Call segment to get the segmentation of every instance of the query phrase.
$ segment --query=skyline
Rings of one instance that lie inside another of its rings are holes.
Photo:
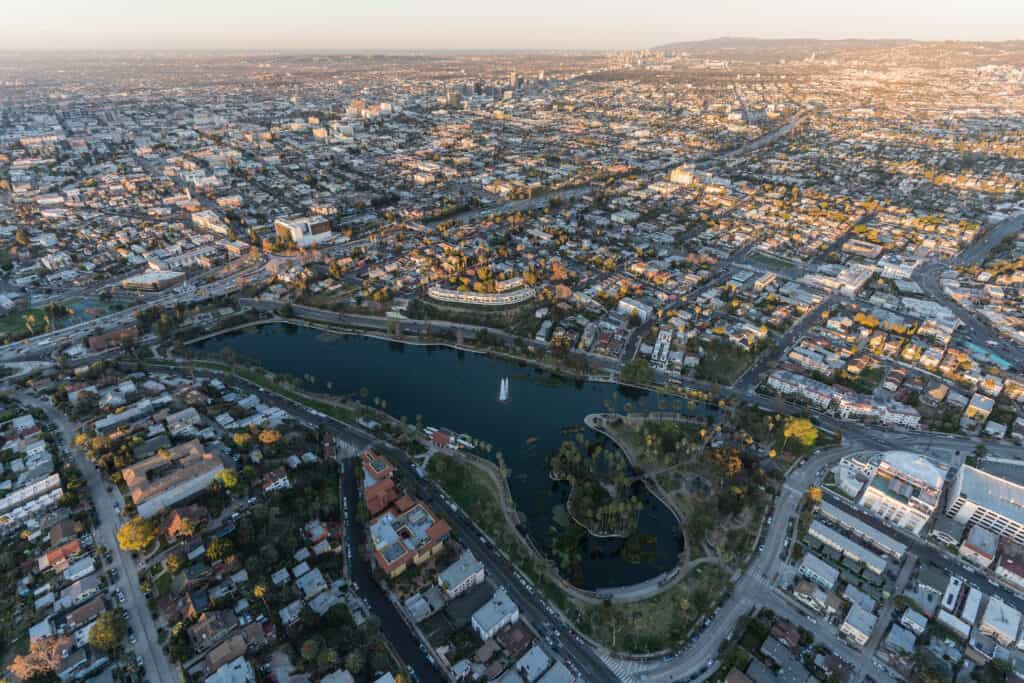
[[[1000,41],[1024,38],[1024,5],[1006,0],[986,0],[968,5],[950,0],[937,3],[909,0],[896,3],[868,0],[842,13],[805,0],[786,0],[771,17],[759,16],[759,6],[751,0],[733,0],[685,8],[655,0],[643,0],[627,7],[604,0],[594,3],[567,3],[554,8],[535,0],[517,3],[514,13],[506,7],[482,7],[463,0],[446,0],[433,4],[429,16],[418,6],[405,0],[382,3],[369,14],[346,2],[336,4],[315,0],[299,0],[289,5],[286,17],[267,0],[245,3],[229,0],[214,7],[192,0],[176,4],[176,12],[115,0],[94,3],[88,16],[76,12],[75,4],[66,0],[34,6],[26,5],[7,11],[0,41],[10,51],[218,49],[233,50],[531,50],[613,50],[649,48],[668,43],[731,36],[801,39],[883,39]]]

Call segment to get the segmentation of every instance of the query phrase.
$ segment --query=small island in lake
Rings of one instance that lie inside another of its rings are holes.
[[[571,441],[566,441],[549,461],[550,475],[552,479],[566,482],[572,487],[565,508],[573,520],[593,535],[601,537],[628,537],[635,531],[643,504],[632,492],[630,476],[626,459],[617,449],[607,449],[599,445],[581,449]]]

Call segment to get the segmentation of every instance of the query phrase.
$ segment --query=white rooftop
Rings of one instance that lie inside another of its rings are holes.
[[[941,489],[945,478],[945,472],[929,459],[922,455],[906,451],[893,450],[882,453],[882,462],[887,464],[895,470],[906,475],[910,479],[920,481],[932,488]]]

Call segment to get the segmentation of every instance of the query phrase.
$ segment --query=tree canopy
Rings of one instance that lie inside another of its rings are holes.
[[[806,418],[788,418],[785,423],[783,432],[787,443],[790,439],[794,439],[801,448],[806,449],[813,447],[817,441],[819,434],[818,430],[812,422]]]
[[[110,651],[116,648],[122,640],[126,631],[124,619],[116,612],[109,610],[100,615],[89,632],[89,646],[103,650]]]
[[[143,551],[156,539],[157,531],[156,523],[140,516],[136,516],[124,524],[117,533],[117,540],[122,550],[131,551]]]
[[[64,657],[64,653],[70,649],[72,645],[71,639],[65,636],[52,636],[31,640],[28,654],[16,656],[10,665],[9,670],[19,679],[26,680],[52,673],[59,667]]]

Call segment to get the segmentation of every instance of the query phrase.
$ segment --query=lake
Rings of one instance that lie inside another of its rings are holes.
[[[510,471],[509,486],[517,506],[526,518],[524,529],[542,551],[551,554],[552,539],[564,532],[567,485],[549,480],[546,462],[564,440],[572,440],[581,429],[590,441],[600,436],[583,426],[584,416],[593,412],[666,409],[685,410],[684,400],[660,395],[613,384],[572,380],[523,364],[439,346],[405,344],[356,335],[332,334],[289,324],[269,324],[219,336],[195,344],[201,354],[214,357],[231,348],[238,356],[276,373],[313,377],[305,386],[316,392],[359,398],[365,389],[367,403],[377,396],[386,401],[386,411],[413,424],[419,415],[424,426],[444,427],[491,443],[490,459],[501,452]],[[644,504],[632,548],[644,547],[641,560],[632,552],[629,561],[623,556],[626,539],[586,537],[580,544],[581,562],[569,580],[586,590],[626,585],[650,579],[675,567],[682,543],[673,514],[641,485],[635,487]],[[509,401],[498,402],[500,381],[509,377]]]

